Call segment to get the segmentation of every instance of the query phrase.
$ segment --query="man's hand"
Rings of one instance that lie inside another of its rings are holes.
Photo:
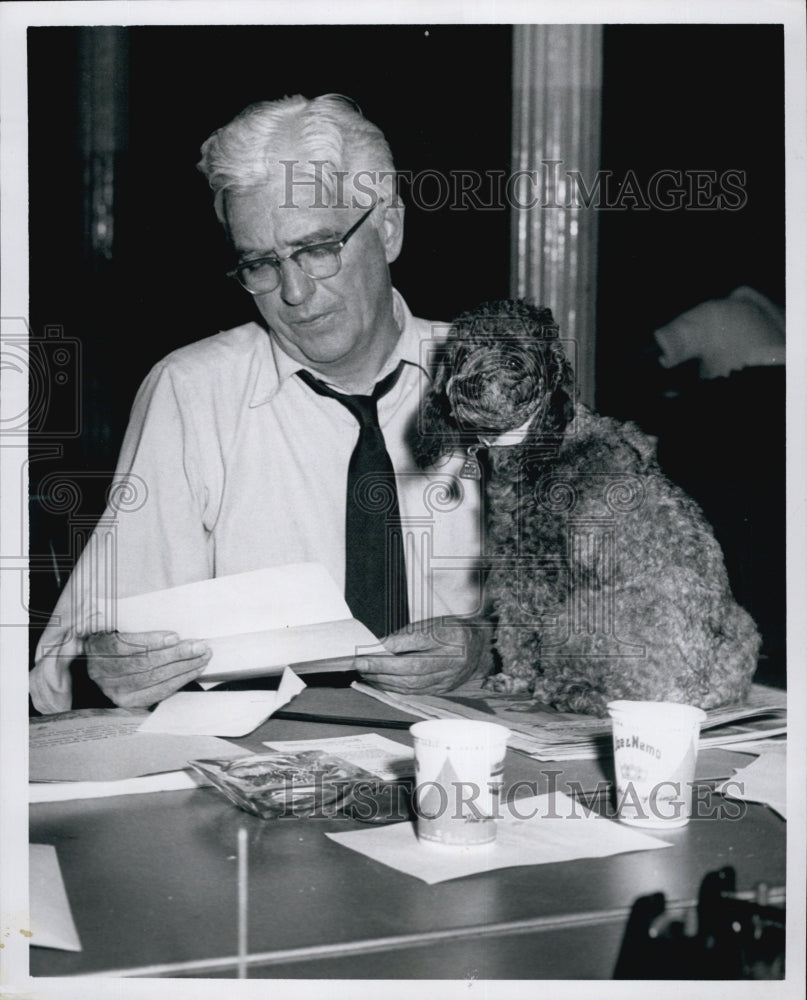
[[[121,707],[146,707],[163,700],[197,677],[210,660],[211,652],[204,642],[179,639],[175,633],[160,631],[137,633],[106,632],[87,635],[84,640],[88,674],[109,699]]]
[[[490,627],[474,623],[444,623],[439,619],[422,621],[387,636],[381,641],[390,654],[362,656],[356,659],[356,668],[367,683],[397,693],[439,694],[452,690],[473,677],[485,677],[492,668]]]

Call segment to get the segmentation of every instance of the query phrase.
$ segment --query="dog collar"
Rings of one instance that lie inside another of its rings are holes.
[[[525,439],[536,414],[534,413],[519,427],[504,432],[494,439],[486,438],[480,435],[479,439],[483,447],[488,447],[509,446],[519,444]]]

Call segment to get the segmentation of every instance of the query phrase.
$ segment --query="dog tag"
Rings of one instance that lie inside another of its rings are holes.
[[[476,454],[481,445],[472,445],[467,448],[467,456],[461,469],[460,474],[461,479],[481,480],[481,468],[478,460]]]

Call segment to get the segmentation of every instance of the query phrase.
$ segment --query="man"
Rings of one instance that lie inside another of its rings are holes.
[[[154,368],[137,394],[115,477],[129,490],[122,502],[111,502],[81,557],[41,639],[31,677],[31,699],[40,712],[66,711],[71,705],[70,663],[86,655],[88,675],[114,703],[128,707],[153,705],[200,676],[211,656],[202,639],[165,632],[126,634],[115,631],[114,599],[209,578],[292,562],[320,561],[347,590],[360,540],[351,537],[352,497],[345,487],[362,423],[344,398],[379,396],[373,405],[394,472],[401,525],[416,534],[406,553],[406,593],[382,594],[382,604],[404,603],[409,626],[381,636],[388,655],[357,657],[355,667],[368,682],[397,691],[443,692],[487,670],[487,642],[472,620],[482,611],[480,507],[477,484],[458,477],[461,455],[427,476],[416,470],[408,444],[426,375],[427,346],[440,329],[413,317],[391,283],[388,266],[400,254],[404,210],[396,194],[392,160],[384,136],[346,98],[330,95],[310,100],[298,96],[251,106],[204,143],[200,165],[215,193],[215,208],[238,260],[233,274],[253,297],[261,320],[178,349]]]

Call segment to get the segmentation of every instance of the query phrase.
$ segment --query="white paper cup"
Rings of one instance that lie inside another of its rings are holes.
[[[431,720],[414,724],[410,729],[414,739],[416,784],[414,801],[418,839],[435,844],[458,846],[472,846],[492,842],[496,835],[495,817],[498,813],[508,729],[488,722],[464,720]]]
[[[618,819],[629,825],[651,828],[669,828],[683,826],[689,822],[692,806],[694,776],[701,722],[707,717],[704,711],[692,706],[670,702],[614,701],[607,706],[612,719]]]

